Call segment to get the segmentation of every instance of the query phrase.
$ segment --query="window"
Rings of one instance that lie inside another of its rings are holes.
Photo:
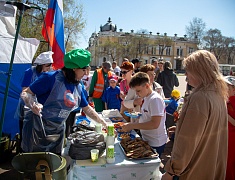
[[[152,54],[155,55],[156,55],[156,47],[155,46],[151,47],[154,48],[152,50]]]
[[[166,55],[170,56],[171,51],[171,47],[166,47]]]
[[[159,55],[163,55],[163,46],[160,45],[159,48]]]
[[[191,54],[194,50],[194,49],[190,47],[189,46],[188,53]]]
[[[179,48],[177,48],[177,56],[183,56],[183,49]]]
[[[149,46],[148,49],[148,54],[152,54],[152,46]]]

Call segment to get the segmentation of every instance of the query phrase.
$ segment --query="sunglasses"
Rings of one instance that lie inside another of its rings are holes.
[[[121,71],[121,74],[126,74],[131,70],[127,71]]]

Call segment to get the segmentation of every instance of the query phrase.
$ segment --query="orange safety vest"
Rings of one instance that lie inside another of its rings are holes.
[[[102,96],[104,88],[104,79],[103,75],[102,68],[101,68],[97,70],[97,80],[95,85],[94,88],[93,96],[91,97],[96,98],[100,98]],[[110,70],[108,73],[108,77],[112,76],[112,74]]]

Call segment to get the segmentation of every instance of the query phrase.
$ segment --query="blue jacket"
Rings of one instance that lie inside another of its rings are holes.
[[[172,97],[170,100],[170,102],[166,108],[166,112],[170,114],[173,114],[176,110],[178,106],[178,102]]]
[[[118,109],[120,111],[121,104],[120,93],[120,89],[117,85],[115,88],[109,87],[105,90],[102,96],[102,101],[107,103],[107,108],[110,109]]]

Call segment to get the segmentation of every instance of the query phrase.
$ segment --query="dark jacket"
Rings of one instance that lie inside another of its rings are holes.
[[[179,86],[179,82],[177,77],[175,73],[174,73],[172,69],[165,69],[165,70],[161,72],[158,76],[157,81],[163,88],[164,94],[166,98],[170,98],[171,97],[171,93],[174,88],[174,86],[178,87]]]

